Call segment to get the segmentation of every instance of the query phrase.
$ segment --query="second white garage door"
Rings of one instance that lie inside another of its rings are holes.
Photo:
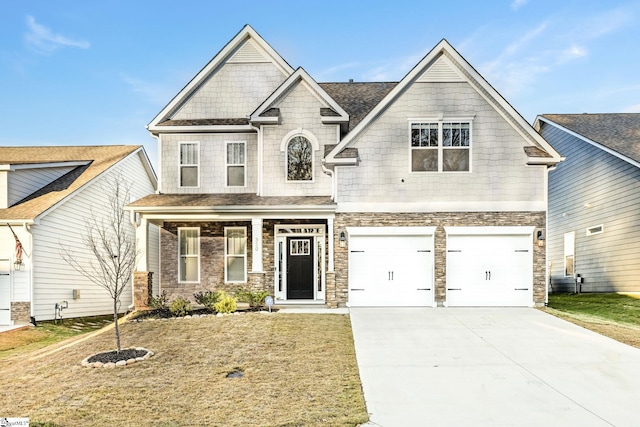
[[[533,306],[533,260],[532,227],[447,227],[446,302],[448,306]]]
[[[434,305],[433,254],[433,227],[358,227],[348,228],[349,240],[349,306],[430,306]]]

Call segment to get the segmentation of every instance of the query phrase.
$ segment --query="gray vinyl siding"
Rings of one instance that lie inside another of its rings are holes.
[[[552,290],[558,292],[574,290],[574,278],[564,276],[564,233],[575,231],[575,272],[583,277],[582,292],[611,292],[640,291],[640,169],[629,163],[551,125],[542,123],[541,134],[566,160],[549,174],[548,236],[547,240]],[[587,228],[603,225],[603,233],[587,236]]]
[[[92,216],[100,217],[105,214],[105,193],[104,186],[119,171],[128,182],[132,182],[131,195],[134,200],[154,192],[155,188],[147,173],[139,156],[134,155],[125,159],[85,187],[79,190],[41,219],[40,223],[33,227],[34,245],[33,257],[34,311],[37,320],[49,320],[54,318],[54,307],[57,302],[68,301],[69,307],[62,313],[65,318],[109,314],[113,312],[111,298],[107,291],[93,283],[68,265],[63,259],[61,253],[61,245],[67,246],[80,259],[90,261],[92,256],[82,242],[82,238],[85,232],[85,218]],[[125,312],[132,303],[132,290],[130,284],[121,295],[120,312]],[[73,300],[73,289],[80,289],[80,299]],[[131,225],[130,238],[135,239],[133,225]]]
[[[8,176],[8,205],[11,206],[74,169],[76,168],[70,166],[66,167],[58,167],[35,169],[21,169],[10,172]]]

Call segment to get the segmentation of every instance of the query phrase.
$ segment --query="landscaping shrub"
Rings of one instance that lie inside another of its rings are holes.
[[[168,299],[166,292],[167,291],[163,291],[161,294],[156,297],[152,296],[149,297],[149,301],[148,303],[150,308],[155,309],[161,310],[165,310],[169,308]]]
[[[202,305],[212,310],[215,310],[215,305],[220,299],[220,292],[216,291],[209,291],[205,292],[201,292],[194,294],[194,298],[197,303]]]
[[[216,312],[226,314],[234,312],[237,310],[237,302],[236,298],[229,295],[223,291],[219,291],[219,301],[214,304],[214,308]]]
[[[264,307],[266,298],[270,293],[266,291],[258,291],[254,292],[240,288],[238,288],[235,294],[238,301],[242,302],[249,303],[250,307]]]
[[[181,297],[178,297],[170,304],[169,308],[170,312],[175,316],[184,316],[188,314],[188,313],[192,311],[192,306],[190,302]]]

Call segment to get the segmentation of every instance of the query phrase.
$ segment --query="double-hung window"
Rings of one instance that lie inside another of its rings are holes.
[[[564,248],[565,270],[565,276],[573,276],[575,272],[575,232],[564,233]]]
[[[247,257],[247,239],[245,227],[225,227],[225,282],[230,283],[242,283],[246,282]]]
[[[245,187],[245,171],[246,147],[245,142],[226,142],[226,164],[227,186],[234,186]]]
[[[181,142],[179,145],[179,165],[180,187],[199,187],[199,142]]]
[[[470,172],[471,120],[411,120],[410,127],[411,172]]]
[[[187,228],[178,228],[179,252],[179,282],[199,282],[200,246],[200,229],[196,227],[189,227]]]

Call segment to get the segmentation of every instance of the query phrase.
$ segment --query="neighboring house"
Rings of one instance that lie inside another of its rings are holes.
[[[156,190],[157,179],[142,146],[56,146],[52,147],[0,147],[0,325],[28,323],[32,315],[37,320],[51,320],[56,316],[56,304],[66,301],[68,306],[61,314],[65,317],[91,316],[113,313],[113,302],[107,291],[89,281],[65,262],[61,254],[62,244],[79,256],[90,260],[91,255],[82,243],[85,232],[85,219],[92,215],[99,218],[103,214],[109,193],[109,185],[118,174],[131,184],[130,194],[133,200]],[[120,308],[124,313],[132,303],[132,288],[123,293]],[[157,271],[157,258],[150,270]],[[136,238],[131,224],[131,237]],[[153,245],[153,232],[148,244]]]
[[[535,124],[541,134],[566,160],[549,174],[548,250],[551,287],[553,291],[611,292],[640,291],[640,114],[548,114],[537,117]]]
[[[562,159],[553,149],[444,39],[398,83],[318,83],[302,68],[294,69],[249,26],[245,26],[173,99],[147,126],[159,144],[159,191],[128,206],[143,221],[161,226],[161,255],[160,288],[172,298],[180,296],[193,300],[193,292],[241,287],[268,290],[279,304],[298,303],[361,306],[511,305],[530,306],[546,302],[546,250],[535,237],[544,235],[546,218],[547,170]],[[136,279],[145,288],[145,260],[143,256]]]

